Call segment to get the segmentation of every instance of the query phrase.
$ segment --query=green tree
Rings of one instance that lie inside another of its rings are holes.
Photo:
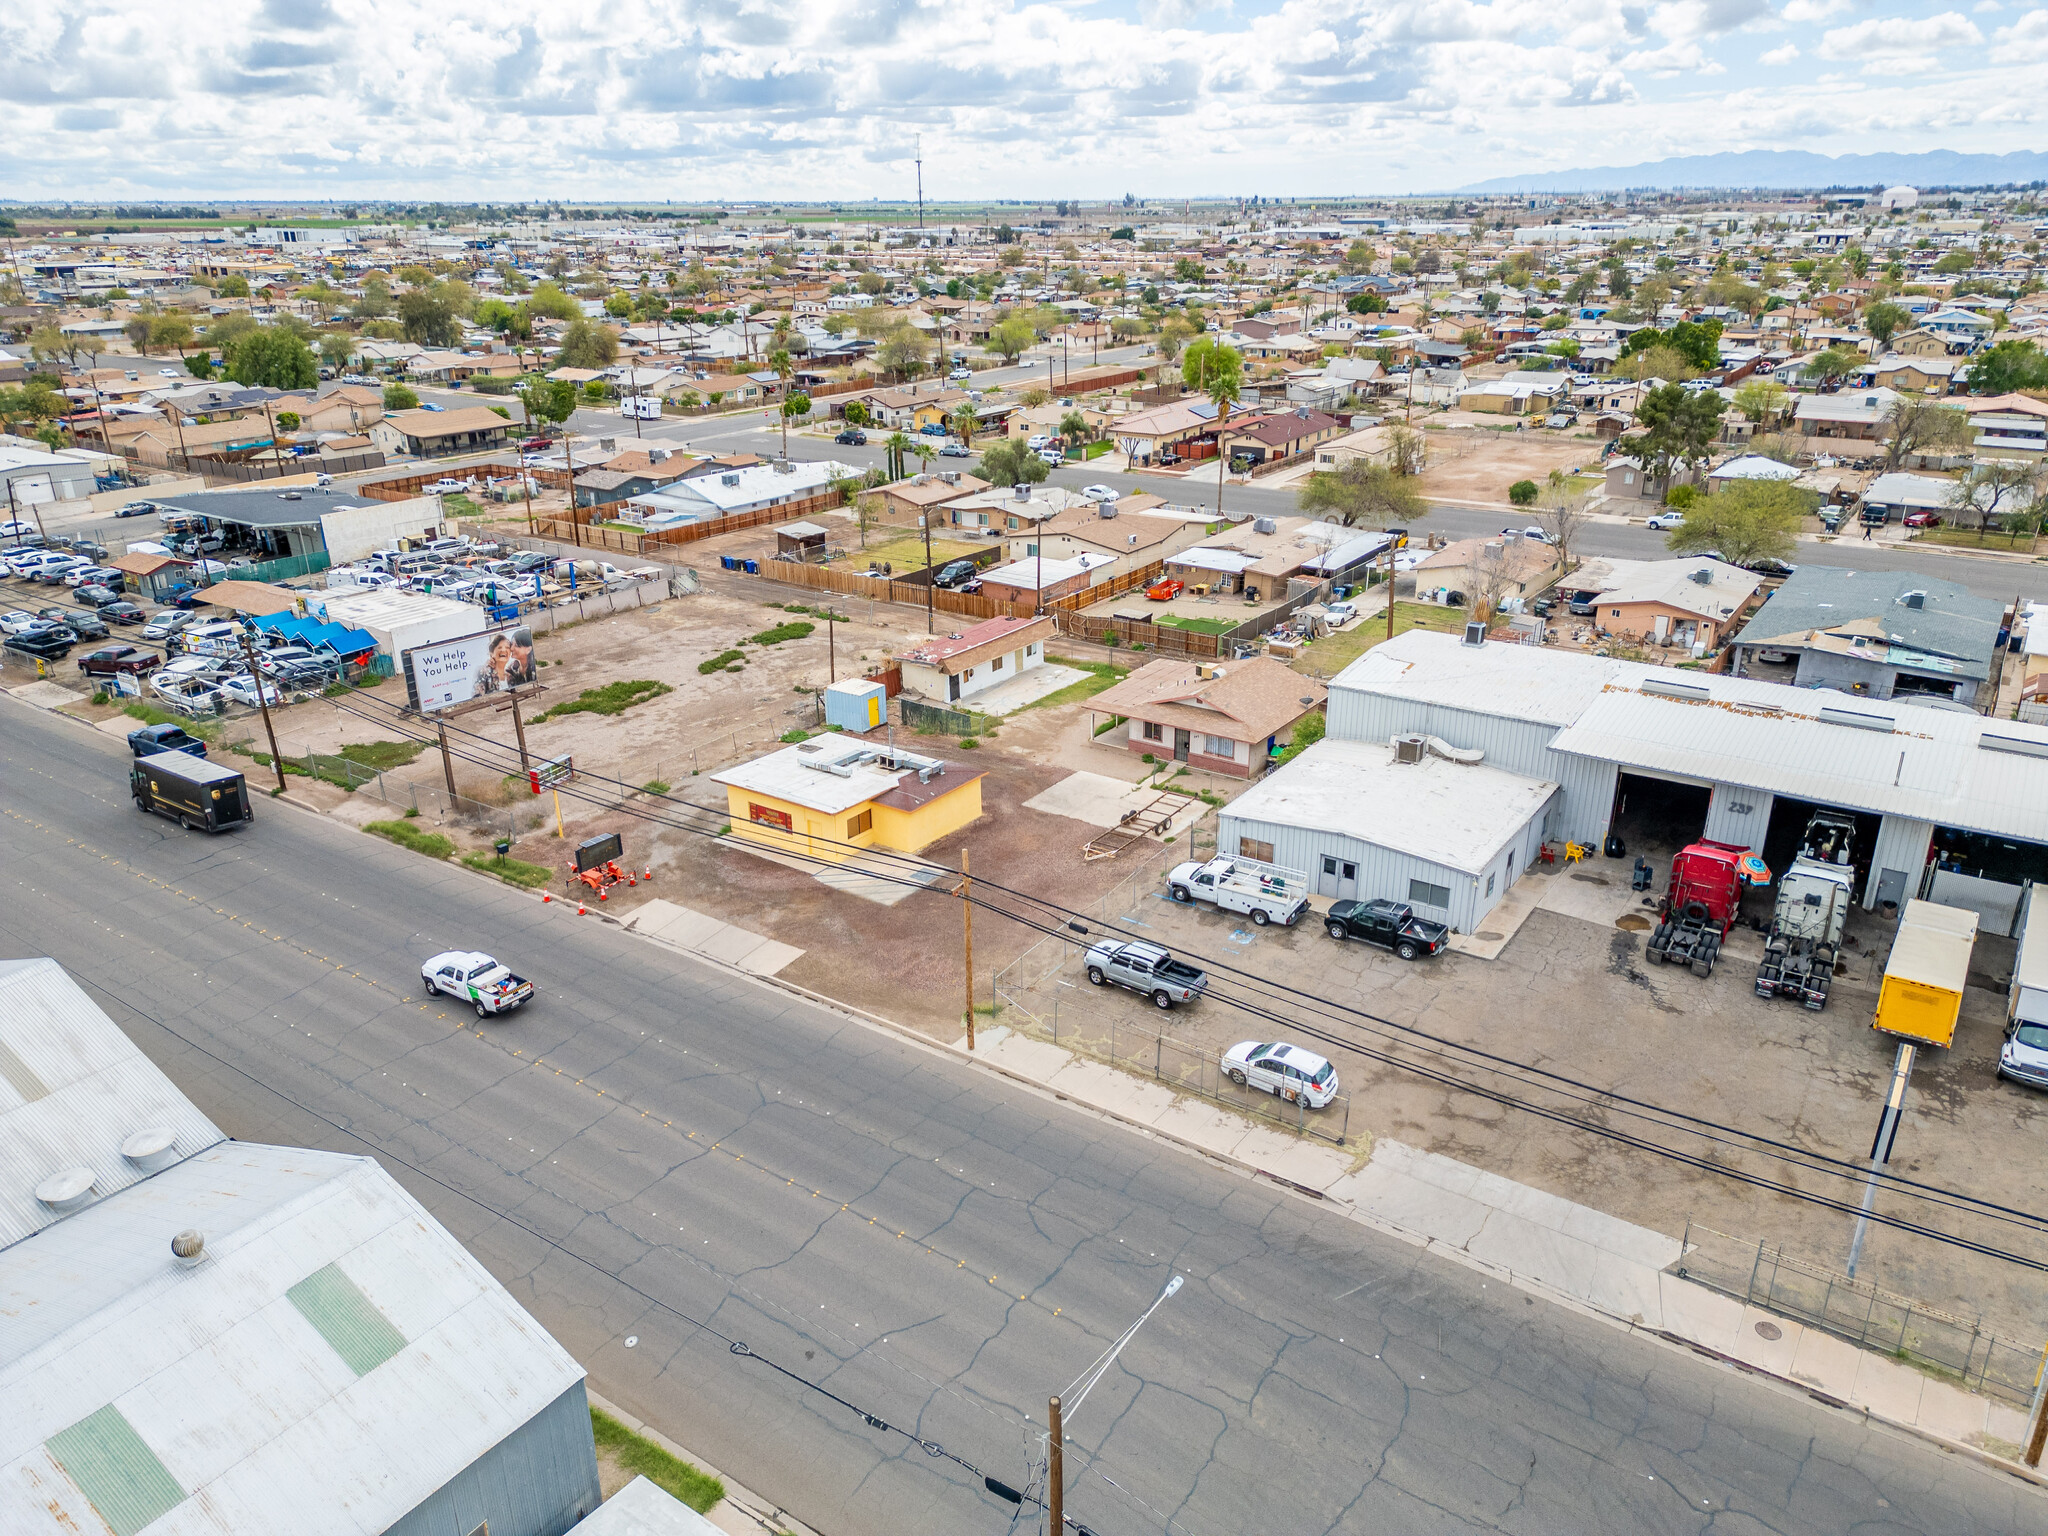
[[[1194,327],[1182,318],[1168,319],[1162,326],[1158,342],[1158,349],[1162,357],[1171,362],[1177,359],[1184,346],[1197,335]]]
[[[1745,566],[1764,559],[1786,560],[1795,552],[1797,535],[1805,519],[1818,506],[1818,495],[1786,482],[1743,479],[1695,502],[1686,512],[1683,523],[1666,537],[1667,547],[1675,554],[1685,555],[1717,550],[1726,561]]]
[[[1184,255],[1176,260],[1173,267],[1173,275],[1177,281],[1191,284],[1201,282],[1206,274],[1200,261]]]
[[[1386,527],[1414,522],[1423,516],[1427,506],[1405,477],[1386,464],[1361,456],[1349,458],[1336,469],[1312,471],[1297,493],[1298,509],[1304,514],[1348,526]]]
[[[2048,355],[2028,340],[2011,338],[1996,343],[1977,356],[1964,375],[1965,386],[1973,393],[1997,395],[2025,390],[2048,389]]]
[[[1511,504],[1517,507],[1525,507],[1534,505],[1541,489],[1533,480],[1524,479],[1513,483],[1509,488],[1509,497]]]
[[[1347,312],[1356,315],[1374,314],[1387,312],[1388,307],[1387,300],[1377,292],[1367,291],[1350,296],[1346,301],[1345,306]]]
[[[1223,514],[1224,483],[1228,456],[1223,446],[1230,411],[1241,398],[1243,381],[1243,356],[1238,350],[1204,335],[1185,348],[1181,361],[1183,379],[1193,388],[1205,396],[1213,407],[1218,453],[1218,516]]]
[[[1635,418],[1643,433],[1627,443],[1653,482],[1668,482],[1677,468],[1694,466],[1705,461],[1718,431],[1723,402],[1714,391],[1690,391],[1673,382],[1648,391],[1637,404]]]
[[[185,365],[189,375],[199,379],[210,379],[213,373],[212,358],[206,352],[197,352],[185,356]]]
[[[1008,486],[1023,483],[1036,483],[1048,478],[1049,466],[1020,439],[1004,439],[990,443],[984,450],[974,472],[993,486]]]
[[[1973,265],[1973,258],[1969,252],[1961,250],[1956,250],[1945,253],[1933,264],[1932,271],[1939,276],[1960,273],[1969,271]]]
[[[544,319],[561,320],[574,320],[582,317],[582,306],[555,282],[543,281],[536,285],[528,301],[528,307],[533,314]]]
[[[398,317],[405,339],[419,345],[444,348],[455,345],[460,335],[453,308],[446,298],[432,287],[410,290],[398,300]]]
[[[1812,355],[1803,362],[1803,371],[1807,379],[1821,385],[1837,384],[1847,377],[1863,362],[1859,355],[1846,349],[1830,347]]]
[[[288,433],[296,433],[302,423],[302,418],[297,412],[283,411],[276,414],[276,425],[282,431]]]
[[[159,350],[170,349],[178,351],[182,355],[191,344],[194,336],[194,326],[191,317],[181,312],[171,312],[152,317],[150,338],[153,347]]]
[[[885,373],[904,379],[916,379],[925,369],[929,359],[928,345],[923,335],[907,324],[899,324],[885,335],[877,349],[876,360]]]
[[[318,383],[318,368],[313,353],[303,339],[276,329],[258,331],[239,339],[228,359],[228,376],[238,383],[281,390],[315,389]]]
[[[975,433],[979,430],[980,422],[978,415],[971,403],[964,403],[957,408],[949,419],[948,425],[964,446],[970,444]]]
[[[345,368],[354,354],[355,346],[353,338],[344,332],[324,332],[319,339],[319,351],[322,362],[332,369],[337,370]]]
[[[1754,377],[1744,381],[1734,392],[1734,403],[1738,411],[1750,422],[1757,425],[1766,425],[1783,415],[1789,400],[1789,392],[1782,386],[1770,380]]]
[[[577,404],[575,387],[568,381],[541,379],[531,379],[521,388],[520,393],[529,420],[545,424],[565,422],[573,413]]]
[[[558,358],[559,366],[588,370],[602,369],[610,366],[616,359],[618,351],[618,332],[611,327],[579,315],[569,323],[564,332]]]
[[[142,356],[147,357],[152,353],[152,322],[150,317],[138,315],[127,322],[123,328],[124,333]]]
[[[781,433],[782,457],[786,460],[788,456],[787,432],[791,413],[788,406],[794,402],[788,397],[788,385],[795,369],[790,352],[784,347],[777,347],[768,358],[769,369],[776,375],[785,402],[779,414]],[[803,396],[804,408],[802,414],[808,414],[810,403],[808,396]]]
[[[221,281],[216,290],[217,295],[224,298],[247,298],[251,296],[250,286],[246,277],[233,273]]]
[[[849,426],[866,427],[873,424],[871,414],[865,402],[857,399],[846,404],[843,415]]]
[[[386,411],[406,411],[418,409],[420,403],[418,395],[409,387],[400,382],[386,385],[383,392],[383,404]]]
[[[1902,305],[1886,300],[1882,300],[1870,305],[1862,317],[1865,329],[1876,341],[1881,352],[1888,347],[1894,335],[1911,324],[1911,315]]]
[[[1066,442],[1072,444],[1084,443],[1091,438],[1091,430],[1084,414],[1078,410],[1070,410],[1063,415],[1058,426],[1059,435]]]
[[[1009,363],[1013,363],[1032,344],[1034,333],[1029,323],[1019,317],[1005,317],[990,328],[988,347],[997,352]]]
[[[1989,528],[1996,519],[2016,512],[2039,495],[2043,472],[2042,465],[2007,459],[1993,459],[1979,463],[1951,489],[1949,503],[1959,525],[1967,516],[1978,530]]]
[[[633,299],[622,292],[614,292],[606,297],[603,305],[606,314],[616,319],[628,318],[633,312]]]
[[[357,320],[366,321],[386,318],[391,314],[392,306],[389,284],[379,275],[372,274],[365,277],[362,284],[362,296],[352,307],[352,313]]]

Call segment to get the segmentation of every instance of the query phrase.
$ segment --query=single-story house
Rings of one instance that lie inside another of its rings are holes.
[[[1885,387],[1872,387],[1830,395],[1806,395],[1799,399],[1794,411],[1794,423],[1807,436],[1872,441],[1881,438],[1887,414],[1900,397],[1896,391]]]
[[[387,416],[369,427],[371,440],[384,454],[431,457],[473,452],[502,446],[513,429],[513,424],[488,407],[474,407],[451,411],[403,411]]]
[[[599,467],[578,472],[575,481],[577,506],[600,506],[628,500],[660,489],[684,478],[691,469],[702,462],[680,452],[665,448],[651,448],[646,450],[621,453]]]
[[[1480,413],[1523,415],[1545,415],[1570,397],[1572,375],[1566,372],[1528,371],[1466,385],[1456,398],[1459,409]]]
[[[1939,477],[1900,472],[1879,475],[1865,488],[1861,507],[1866,511],[1882,511],[1888,519],[1899,518],[1916,511],[1931,511],[1946,515],[1954,509],[1954,498],[1959,482]]]
[[[1336,418],[1304,406],[1291,411],[1226,424],[1222,434],[1225,454],[1233,460],[1268,463],[1295,458],[1308,453],[1320,444],[1344,434],[1348,428]]]
[[[1085,551],[1065,560],[1033,558],[1015,561],[981,573],[984,593],[999,601],[1007,601],[1029,612],[1035,612],[1041,603],[1050,604],[1084,592],[1113,576],[1114,557]]]
[[[903,687],[935,702],[952,703],[974,697],[1044,663],[1045,647],[1054,630],[1051,616],[1025,618],[995,617],[951,635],[925,637],[893,657],[902,667]]]
[[[982,813],[981,774],[943,761],[829,733],[709,776],[727,789],[731,836],[775,850],[843,862],[873,846],[913,853],[977,820]]]
[[[1090,711],[1124,718],[1123,739],[1128,752],[1186,763],[1195,768],[1241,778],[1257,777],[1289,739],[1296,721],[1322,707],[1327,690],[1273,658],[1259,657],[1225,664],[1169,657],[1151,661],[1090,701]]]
[[[1219,815],[1217,853],[1257,859],[1309,873],[1317,893],[1338,898],[1387,899],[1408,903],[1421,916],[1472,933],[1540,855],[1546,817],[1559,796],[1559,783],[1524,776],[1483,762],[1479,751],[1442,753],[1431,737],[1418,736],[1395,742],[1327,739],[1316,743],[1231,802]]]
[[[1556,567],[1555,551],[1546,543],[1524,539],[1518,530],[1491,540],[1477,537],[1453,541],[1419,562],[1414,569],[1416,597],[1421,601],[1454,602],[1472,595],[1473,584],[1483,575],[1499,600],[1531,596],[1547,585]],[[1499,574],[1497,582],[1492,571],[1497,563]]]
[[[1808,687],[1830,688],[1879,700],[1902,694],[1929,694],[1974,704],[1978,688],[1991,676],[2005,607],[1998,599],[1977,597],[1962,586],[1914,572],[1857,570],[1803,564],[1765,603],[1736,636],[1735,674]]]
[[[884,516],[893,522],[907,522],[915,527],[917,517],[931,513],[944,517],[935,510],[952,501],[990,490],[989,482],[962,471],[944,471],[926,474],[921,473],[882,487],[879,493]]]
[[[1763,582],[1762,576],[1721,560],[1696,557],[1638,563],[1633,572],[1599,592],[1597,618],[1598,627],[1618,636],[1687,649],[1715,650],[1723,637],[1741,623]]]
[[[1669,479],[1653,477],[1638,459],[1617,455],[1608,461],[1605,473],[1605,495],[1608,500],[1649,500],[1661,503],[1672,484],[1698,484],[1702,476],[1697,468],[1680,467]]]
[[[623,520],[638,522],[651,529],[807,501],[830,492],[833,481],[852,472],[845,465],[825,460],[779,462],[680,477],[664,488],[627,499],[620,514]]]

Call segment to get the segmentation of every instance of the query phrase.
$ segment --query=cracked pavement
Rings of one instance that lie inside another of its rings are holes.
[[[55,956],[210,1115],[236,1136],[386,1154],[387,1165],[587,1367],[598,1390],[830,1536],[1008,1530],[1013,1511],[958,1466],[729,1350],[728,1338],[1019,1487],[1046,1405],[1178,1272],[1189,1277],[1070,1420],[1068,1513],[1098,1532],[1918,1532],[2039,1530],[2048,1504],[2033,1487],[1915,1440],[1552,1306],[1172,1149],[808,1004],[330,822],[261,802],[255,827],[213,840],[132,809],[123,744],[0,700],[0,844],[6,851],[5,954]],[[538,1001],[503,1020],[483,1021],[420,993],[419,960],[448,947],[484,947],[537,981]]]

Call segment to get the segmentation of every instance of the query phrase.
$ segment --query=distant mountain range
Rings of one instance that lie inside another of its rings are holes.
[[[1821,189],[1833,187],[1881,187],[1903,184],[1919,187],[1980,186],[2048,180],[2048,153],[1973,154],[1944,151],[1829,156],[1801,151],[1755,151],[1672,158],[1632,166],[1592,168],[1497,177],[1455,189],[1469,194],[1598,192],[1637,189]]]

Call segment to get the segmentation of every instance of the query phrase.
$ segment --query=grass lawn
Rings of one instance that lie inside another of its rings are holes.
[[[1384,612],[1368,616],[1356,626],[1310,643],[1293,664],[1294,670],[1331,677],[1388,636]],[[1465,618],[1464,609],[1400,602],[1394,608],[1395,633],[1419,628],[1462,635]]]
[[[2029,554],[2034,548],[2034,537],[2031,533],[1956,529],[1947,527],[1915,531],[1913,542],[1960,548],[1980,548]]]
[[[925,562],[923,537],[899,536],[879,542],[871,531],[869,542],[865,550],[858,547],[857,541],[849,542],[845,564],[848,569],[865,569],[868,562],[879,566],[885,562],[897,573],[923,569]],[[970,558],[985,552],[989,546],[985,543],[972,544],[941,538],[935,535],[931,544],[933,566],[941,566],[955,559]]]
[[[1238,621],[1179,616],[1168,614],[1156,616],[1156,623],[1161,626],[1214,635],[1226,633],[1238,627]]]
[[[1105,691],[1128,675],[1128,669],[1108,662],[1091,662],[1048,654],[1046,659],[1049,664],[1082,670],[1090,675],[1026,706],[1030,708],[1050,707],[1080,702]]]
[[[404,820],[388,820],[365,823],[363,830],[435,859],[444,860],[454,852],[455,845],[452,840],[442,834],[421,832]]]

